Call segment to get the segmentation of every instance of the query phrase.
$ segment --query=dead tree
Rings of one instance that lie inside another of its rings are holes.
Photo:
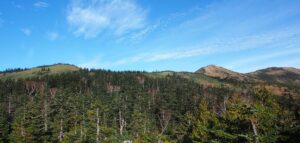
[[[99,117],[99,108],[97,108],[96,113],[97,122],[96,125],[97,123],[96,137],[96,142],[98,143],[99,141],[100,128],[99,125],[100,120]]]
[[[44,102],[44,129],[46,133],[48,130],[48,106],[47,99],[45,99]]]
[[[64,137],[63,126],[63,119],[61,119],[60,122],[60,128],[59,139],[60,143]]]
[[[29,81],[25,83],[25,87],[27,94],[31,99],[32,101],[33,99],[33,94],[36,93],[37,85],[34,81]]]
[[[10,118],[11,116],[11,99],[12,93],[10,93],[8,99],[8,114]]]
[[[257,129],[256,124],[253,119],[250,119],[252,127],[253,130],[255,143],[259,143]]]
[[[125,122],[124,118],[122,114],[122,112],[119,108],[119,130],[121,137],[123,135],[123,131],[125,126],[126,126],[126,120]]]
[[[152,99],[152,104],[155,104],[155,96],[159,93],[160,89],[157,87],[156,89],[154,88],[148,90],[148,95],[149,93]]]
[[[43,82],[40,82],[35,84],[38,84],[37,88],[40,94],[43,95],[44,98],[43,103],[43,112],[42,116],[44,120],[44,131],[47,132],[48,130],[48,97],[46,93],[45,92],[45,83]]]
[[[141,84],[143,87],[144,90],[144,86],[145,78],[142,76],[137,76],[137,79],[140,85]]]
[[[161,130],[159,136],[159,141],[161,137],[163,135],[167,128],[170,120],[171,118],[171,113],[170,111],[162,110],[161,111],[158,117],[160,125]]]
[[[23,115],[23,119],[21,121],[21,135],[24,139],[26,133],[25,132],[24,126],[25,122],[24,124],[26,118],[25,117],[25,108],[24,106]]]
[[[121,88],[119,87],[121,86],[113,85],[109,82],[107,85],[107,93],[111,94],[115,92],[119,92]]]
[[[75,106],[75,129],[74,133],[76,136],[77,132],[77,121],[78,123],[77,116],[77,111]]]
[[[82,119],[80,127],[80,135],[81,141],[84,136],[85,136],[84,132],[85,124],[85,120],[84,122],[85,118],[84,113],[82,113]]]
[[[52,99],[53,98],[54,98],[56,94],[58,89],[56,88],[50,88],[49,91]]]

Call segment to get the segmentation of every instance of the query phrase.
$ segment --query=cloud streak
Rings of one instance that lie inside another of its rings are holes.
[[[214,60],[203,61],[194,66],[201,66],[201,64],[211,64],[212,61],[216,64],[225,65],[229,67],[238,67],[245,64],[254,63],[258,64],[262,61],[267,61],[270,59],[278,60],[296,52],[298,48],[300,35],[300,27],[299,22],[291,21],[287,21],[300,12],[297,8],[296,4],[290,3],[284,8],[278,3],[272,3],[267,7],[262,6],[261,1],[246,1],[242,3],[235,1],[213,3],[203,7],[196,7],[189,12],[178,13],[161,19],[159,23],[152,22],[152,25],[147,25],[137,30],[118,39],[121,41],[134,41],[145,37],[151,33],[143,42],[146,42],[139,45],[133,45],[134,48],[138,47],[139,50],[143,49],[143,52],[131,54],[130,50],[134,51],[136,50],[125,46],[121,47],[127,50],[119,59],[110,60],[102,59],[101,64],[97,64],[97,60],[92,59],[93,63],[93,67],[106,67],[104,68],[126,67],[141,64],[149,64],[154,63],[160,65],[167,63],[169,64],[186,63],[191,59],[191,61],[198,60],[202,57],[212,58]],[[242,59],[241,58],[234,62],[230,63],[224,63],[223,59],[233,59],[227,55],[240,54],[244,54],[251,51],[255,58]],[[259,53],[272,51],[273,53],[259,56]],[[231,6],[239,4],[239,7],[233,7]],[[276,11],[271,10],[276,9]]]
[[[60,36],[57,32],[48,32],[46,35],[46,36],[50,41],[54,41],[58,39]]]
[[[140,29],[144,27],[146,18],[146,11],[143,9],[132,0],[94,0],[84,1],[78,0],[80,1],[73,1],[69,7],[67,14],[67,20],[74,34],[78,36],[83,36],[86,38],[93,38],[97,36],[104,31],[107,33],[111,33],[116,36],[120,36],[132,31]]]
[[[255,57],[247,59],[243,59],[232,63],[226,64],[226,68],[232,68],[253,62],[257,62],[269,59],[287,55],[292,54],[296,52],[300,52],[297,48],[298,40],[300,37],[300,32],[297,27],[285,29],[271,31],[256,35],[251,35],[239,37],[235,37],[229,38],[222,40],[214,40],[210,42],[197,43],[191,46],[181,47],[177,47],[175,51],[174,48],[169,48],[169,50],[160,50],[157,52],[150,52],[140,53],[127,58],[125,58],[112,62],[108,62],[102,61],[101,64],[97,64],[97,60],[93,59],[80,65],[86,65],[82,67],[92,68],[103,67],[109,68],[117,66],[126,65],[142,62],[143,63],[152,62],[156,62],[170,60],[174,60],[183,59],[202,56],[206,56],[216,54],[221,54],[238,53],[243,51],[259,49],[266,46],[265,50],[268,49],[277,50],[277,52],[270,54]]]
[[[27,36],[30,36],[32,32],[31,31],[29,28],[22,28],[21,31],[22,32]]]
[[[254,63],[255,63],[272,59],[284,56],[287,56],[293,54],[300,54],[300,49],[283,49],[283,50],[271,53],[269,53],[261,55],[250,56],[250,58],[248,58],[237,60],[226,65],[225,67],[230,68],[235,68],[240,67]]]
[[[0,27],[3,25],[4,21],[1,17],[0,20]],[[0,13],[0,15],[1,15],[1,14]]]
[[[38,1],[34,3],[33,6],[37,8],[46,8],[50,5],[47,3],[42,1]]]

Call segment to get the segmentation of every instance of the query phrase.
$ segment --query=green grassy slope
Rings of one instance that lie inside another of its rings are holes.
[[[77,71],[79,70],[79,68],[73,65],[65,64],[54,64],[56,65],[52,65],[46,66],[38,67],[23,71],[16,72],[10,73],[1,73],[0,75],[0,79],[12,79],[23,78],[27,78],[39,76],[49,74],[54,74],[66,72]],[[45,68],[46,70],[47,71],[43,71],[42,68]],[[50,69],[48,72],[48,68]]]
[[[206,85],[215,86],[213,87],[220,86],[221,86],[222,83],[216,79],[202,74],[187,72],[181,72],[167,71],[164,71],[160,72],[154,72],[148,73],[145,75],[154,78],[163,78],[169,75],[171,75],[175,74],[183,78],[190,79],[188,80],[193,80],[195,82],[199,84]]]

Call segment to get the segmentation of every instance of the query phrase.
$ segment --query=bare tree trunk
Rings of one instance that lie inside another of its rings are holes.
[[[45,101],[44,106],[44,129],[46,133],[48,129],[48,125],[47,122],[48,122],[47,115],[48,117],[47,110],[48,110],[47,107],[47,99],[45,99],[44,103]]]
[[[227,111],[226,105],[228,98],[227,94],[225,97],[224,95],[223,106],[223,113]]]
[[[24,106],[23,116],[23,120],[21,122],[21,136],[24,137],[25,137],[24,123],[25,121],[25,108]]]
[[[147,123],[145,118],[144,123],[144,128],[143,133],[145,134],[147,131]]]
[[[100,122],[99,115],[99,109],[98,107],[96,112],[97,118],[97,125],[96,138],[96,142],[98,143],[99,141],[99,135],[100,131],[99,122]]]
[[[84,121],[81,121],[81,127],[80,132],[80,136],[81,140],[85,135],[84,134],[84,124],[85,126],[84,118],[84,114],[82,114],[82,120]]]
[[[77,132],[77,119],[75,122],[75,129],[74,133],[76,136]]]
[[[25,135],[25,133],[23,125],[24,124],[22,120],[21,122],[21,136],[24,137]]]
[[[119,130],[121,137],[123,134],[123,129],[125,125],[125,122],[122,116],[122,113],[119,109],[119,123],[120,129]]]
[[[77,121],[78,123],[77,116],[77,111],[75,106],[75,129],[74,133],[76,136],[77,132]]]
[[[257,130],[256,125],[252,119],[251,122],[252,127],[255,137],[254,136],[255,142],[255,143],[259,143]]]
[[[149,99],[148,104],[148,108],[150,111],[151,107],[151,104]]]
[[[81,140],[82,139],[83,133],[83,126],[81,122],[80,135]]]
[[[9,99],[8,104],[8,113],[10,117],[11,115],[11,94],[9,94],[8,101]]]
[[[161,141],[161,136],[163,135],[167,128],[170,120],[171,118],[171,113],[169,112],[165,112],[165,110],[162,110],[161,112],[161,116],[162,117],[158,116],[161,128],[161,132],[158,137],[158,141],[159,143],[163,141]]]
[[[63,130],[63,120],[61,118],[60,123],[60,130],[59,139],[61,143],[62,140],[64,135]]]

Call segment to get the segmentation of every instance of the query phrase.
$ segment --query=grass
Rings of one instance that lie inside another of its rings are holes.
[[[58,64],[54,65],[47,66],[39,67],[38,67],[23,71],[16,72],[10,73],[5,73],[7,74],[1,73],[0,75],[0,79],[10,79],[27,78],[34,77],[43,75],[48,74],[56,74],[66,72],[77,71],[80,69],[77,67],[72,65],[64,64]],[[42,71],[42,68],[45,67],[47,70],[49,67],[50,71]]]
[[[218,86],[218,87],[221,86],[222,83],[216,79],[212,78],[202,74],[187,72],[179,72],[167,71],[164,71],[160,72],[156,72],[148,73],[145,75],[154,78],[163,78],[169,75],[170,76],[174,74],[175,74],[183,78],[190,79],[188,80],[193,80],[195,82],[199,84],[204,85]]]

